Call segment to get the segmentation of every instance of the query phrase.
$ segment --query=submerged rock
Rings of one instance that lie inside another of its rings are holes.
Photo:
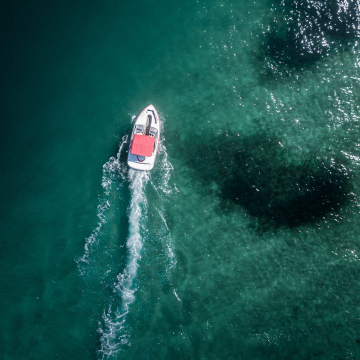
[[[235,209],[239,205],[264,228],[285,226],[289,228],[307,223],[314,223],[330,215],[336,217],[344,205],[348,202],[351,185],[351,179],[344,164],[345,158],[329,161],[325,159],[321,159],[315,154],[310,154],[306,160],[299,160],[279,145],[279,141],[263,133],[259,133],[242,139],[235,135],[229,134],[220,135],[207,143],[212,145],[203,145],[195,152],[196,156],[187,158],[189,164],[196,172],[196,177],[201,177],[202,183],[208,184],[210,189],[213,182],[217,184],[217,189],[214,193],[218,196],[224,209]]]

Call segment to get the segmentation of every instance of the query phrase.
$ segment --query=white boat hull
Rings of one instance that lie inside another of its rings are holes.
[[[149,105],[139,114],[135,121],[131,136],[130,144],[128,154],[128,158],[127,163],[129,167],[134,169],[139,170],[147,171],[152,169],[155,163],[157,153],[159,145],[160,135],[160,121],[158,113],[153,105]],[[131,153],[133,139],[135,134],[153,136],[155,139],[154,147],[151,156],[142,156],[135,154]]]

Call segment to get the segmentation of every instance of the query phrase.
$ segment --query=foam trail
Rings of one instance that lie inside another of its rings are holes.
[[[128,343],[128,333],[125,332],[124,325],[128,311],[129,313],[129,306],[134,302],[135,298],[134,294],[136,290],[133,287],[133,282],[137,274],[141,250],[143,246],[143,242],[140,232],[140,223],[143,211],[146,212],[147,202],[144,194],[144,190],[149,178],[149,173],[129,170],[129,174],[130,188],[132,195],[129,211],[129,235],[126,244],[128,249],[127,262],[126,266],[123,272],[117,276],[117,282],[115,288],[121,296],[121,306],[114,309],[110,306],[107,313],[103,315],[104,326],[100,327],[101,339],[101,349],[99,352],[102,359],[110,357],[116,354],[120,349],[122,345]]]
[[[125,180],[127,169],[125,165],[120,163],[120,158],[125,149],[125,146],[128,141],[128,135],[124,135],[121,140],[118,153],[116,157],[112,157],[103,165],[102,182],[102,186],[105,191],[104,198],[99,199],[99,204],[97,207],[97,216],[99,220],[97,226],[93,231],[91,235],[86,239],[84,249],[85,247],[84,255],[76,260],[78,264],[81,276],[86,272],[86,266],[89,262],[90,256],[98,244],[101,238],[103,226],[108,222],[107,213],[110,209],[114,199],[111,193],[115,185],[119,184],[119,180]]]
[[[152,174],[150,181],[151,185],[156,192],[158,197],[160,200],[160,204],[156,207],[156,211],[159,215],[159,222],[162,222],[163,226],[162,233],[158,235],[162,242],[164,242],[167,249],[168,265],[168,274],[170,277],[170,270],[176,266],[176,260],[173,251],[173,247],[172,243],[170,230],[168,226],[167,222],[164,216],[165,212],[164,206],[170,196],[177,194],[179,192],[175,185],[170,185],[170,179],[174,169],[172,165],[168,159],[168,155],[164,143],[164,137],[160,140],[159,149],[159,154],[158,156],[161,162],[160,168],[158,172]],[[161,118],[163,124],[164,120]]]
[[[124,181],[128,179],[131,196],[129,208],[129,231],[126,244],[127,248],[127,259],[124,271],[119,274],[113,288],[116,295],[107,309],[103,314],[99,329],[101,345],[98,355],[100,359],[115,358],[125,344],[130,345],[130,332],[126,325],[126,318],[131,305],[135,300],[136,287],[134,285],[135,279],[138,273],[139,263],[144,243],[154,238],[163,245],[156,256],[151,257],[151,252],[154,248],[149,245],[146,261],[151,263],[153,257],[163,265],[162,277],[169,279],[171,269],[176,266],[176,260],[173,251],[170,231],[165,218],[165,204],[170,196],[177,192],[176,187],[169,184],[173,168],[168,158],[164,144],[164,136],[162,135],[159,146],[157,158],[156,170],[151,172],[151,179],[149,172],[128,170],[125,164],[117,163]],[[157,195],[156,200],[152,205],[152,220],[147,219],[147,199],[145,195],[145,187],[148,182]]]

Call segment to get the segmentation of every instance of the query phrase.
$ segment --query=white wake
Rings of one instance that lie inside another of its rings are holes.
[[[127,263],[124,271],[117,276],[117,282],[115,288],[121,298],[121,305],[114,309],[110,306],[106,314],[104,312],[103,321],[104,325],[100,328],[101,338],[101,347],[100,354],[102,358],[116,354],[120,350],[122,345],[128,343],[128,335],[124,330],[124,325],[128,311],[129,313],[129,306],[133,303],[135,298],[134,294],[136,290],[133,286],[133,282],[136,276],[139,265],[140,254],[143,246],[143,240],[140,233],[140,223],[143,212],[146,212],[147,202],[144,194],[144,190],[149,178],[149,173],[130,170],[129,174],[130,188],[132,195],[131,203],[129,209],[129,235],[126,244],[128,250],[127,259]]]
[[[100,359],[114,358],[122,349],[124,345],[130,345],[130,333],[126,326],[126,318],[132,304],[135,300],[136,287],[134,283],[137,275],[144,243],[153,234],[166,250],[164,256],[167,260],[164,264],[164,273],[169,274],[169,270],[177,264],[172,249],[171,234],[164,215],[164,206],[167,197],[171,195],[174,191],[173,187],[168,184],[173,168],[168,159],[163,136],[159,146],[156,163],[152,172],[136,171],[123,166],[119,161],[115,164],[119,169],[122,179],[128,182],[131,198],[128,210],[128,219],[129,225],[126,243],[127,251],[125,268],[118,276],[112,288],[117,295],[118,301],[112,301],[108,308],[104,310],[102,320],[99,324],[101,347],[98,352]],[[144,228],[148,225],[145,219],[148,212],[148,200],[145,192],[147,183],[154,190],[157,196],[151,204],[151,210],[158,220],[156,233],[151,234],[151,228]],[[89,238],[89,245],[86,249],[83,261],[86,261],[86,256],[94,245]],[[105,176],[105,185],[112,178]],[[122,151],[120,148],[118,159]],[[101,230],[101,220],[99,225]]]
[[[125,150],[128,139],[128,135],[124,135],[121,140],[118,153],[116,157],[112,157],[103,165],[102,180],[102,186],[104,190],[104,196],[99,199],[99,203],[97,209],[98,224],[90,236],[86,239],[84,249],[85,247],[84,255],[76,260],[80,271],[81,276],[85,274],[87,266],[91,260],[91,256],[97,249],[99,242],[102,238],[104,225],[111,221],[113,216],[109,216],[109,214],[113,209],[117,196],[119,186],[121,186],[127,175],[127,165],[120,163],[120,158]]]

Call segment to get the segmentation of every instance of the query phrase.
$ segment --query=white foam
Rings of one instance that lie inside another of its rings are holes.
[[[168,159],[168,155],[164,143],[165,139],[163,136],[159,143],[158,155],[160,162],[160,169],[155,173],[153,173],[150,179],[151,184],[158,196],[161,201],[157,209],[156,209],[164,225],[163,233],[161,239],[166,245],[168,252],[168,258],[170,261],[168,270],[170,270],[176,266],[176,260],[173,251],[173,247],[172,243],[170,230],[168,226],[167,222],[164,216],[165,211],[164,207],[164,203],[167,202],[167,198],[172,195],[175,195],[178,191],[175,186],[171,186],[169,182],[174,169],[172,165]],[[163,126],[165,119],[160,115],[161,123],[161,130],[163,133]]]
[[[84,255],[76,260],[81,275],[84,275],[85,270],[84,265],[88,263],[90,254],[93,252],[97,245],[101,236],[102,228],[107,222],[106,212],[112,207],[112,198],[111,191],[115,184],[118,183],[119,177],[124,180],[126,173],[126,167],[120,163],[120,157],[128,141],[128,135],[124,135],[121,140],[118,153],[116,157],[112,157],[103,165],[102,180],[102,186],[105,191],[104,198],[100,198],[97,208],[97,212],[98,222],[96,227],[90,236],[86,239],[84,249],[85,247]]]
[[[162,133],[155,167],[151,173],[151,179],[149,172],[141,172],[128,169],[125,163],[119,161],[128,141],[128,136],[123,136],[117,157],[112,157],[103,167],[102,185],[105,191],[105,197],[99,200],[97,214],[99,221],[93,233],[86,239],[84,255],[77,260],[82,276],[88,267],[92,268],[97,266],[98,259],[94,256],[99,246],[107,246],[99,241],[102,237],[102,226],[108,222],[107,213],[111,207],[118,186],[128,182],[131,195],[131,199],[128,210],[129,222],[128,234],[126,242],[127,251],[125,268],[117,277],[113,287],[114,292],[118,298],[113,298],[111,303],[104,312],[98,330],[101,336],[101,347],[98,352],[99,358],[104,359],[113,357],[120,352],[124,345],[130,345],[130,333],[126,325],[126,319],[131,305],[135,300],[136,287],[134,281],[137,276],[144,242],[154,237],[163,244],[164,273],[170,278],[170,271],[176,264],[172,245],[170,229],[166,221],[164,204],[168,201],[168,196],[177,192],[175,187],[168,184],[174,168],[169,161],[164,144],[164,138]],[[156,229],[151,229],[147,220],[148,202],[145,192],[147,182],[157,194],[156,200],[152,205],[152,211],[158,219]]]
[[[133,286],[133,282],[136,276],[139,265],[140,254],[143,246],[143,242],[140,232],[140,223],[143,211],[146,212],[147,201],[144,192],[145,187],[149,179],[149,173],[129,170],[129,174],[130,188],[132,196],[129,211],[129,235],[126,244],[128,250],[127,259],[127,263],[124,271],[117,276],[117,282],[114,287],[121,297],[121,306],[113,308],[110,306],[106,314],[104,311],[103,320],[104,327],[100,327],[101,339],[101,349],[99,353],[102,359],[114,355],[120,351],[122,345],[128,343],[129,339],[129,335],[125,330],[124,325],[128,311],[129,313],[129,306],[134,302],[135,298],[134,294],[136,290]]]

